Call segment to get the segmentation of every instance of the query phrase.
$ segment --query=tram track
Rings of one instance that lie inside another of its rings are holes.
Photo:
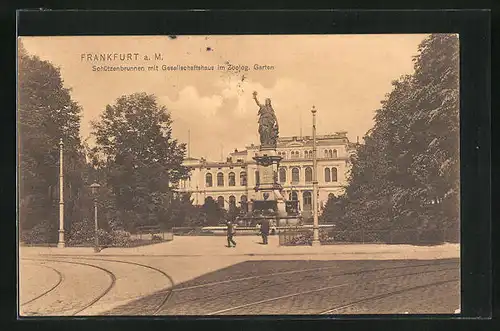
[[[217,315],[240,309],[247,308],[265,303],[271,302],[294,297],[301,296],[323,291],[340,288],[357,284],[357,282],[348,282],[346,283],[339,284],[326,287],[322,287],[306,291],[299,292],[252,302],[215,311],[209,313],[206,315]],[[360,300],[324,311],[319,314],[328,313],[326,312],[340,309],[346,306],[350,306],[360,302],[378,299],[386,296],[390,296],[414,289],[424,288],[430,286],[458,280],[459,279],[454,279],[442,282],[432,283],[389,292],[383,294]],[[378,281],[397,278],[407,276],[418,275],[451,270],[456,270],[456,268],[447,268],[443,269],[433,270],[401,274],[392,276],[377,278],[368,283],[374,283]]]
[[[50,259],[33,259],[23,258],[23,260],[36,261],[40,261],[51,262],[72,264],[85,266],[93,268],[98,269],[105,272],[109,277],[111,281],[108,287],[88,303],[81,308],[79,308],[70,315],[74,316],[84,311],[89,308],[95,304],[111,291],[111,289],[115,286],[116,282],[116,276],[114,273],[107,269],[91,264],[79,262],[60,260],[54,259],[56,260]],[[48,294],[48,292],[38,298],[38,299]]]
[[[58,270],[52,267],[44,265],[45,264],[39,264],[36,266],[39,266],[47,268],[53,270],[58,276],[58,280],[55,285],[54,285],[50,288],[39,295],[19,305],[23,306],[27,305],[43,297],[48,294],[54,290],[63,282],[64,278],[63,274]]]
[[[218,298],[225,297],[240,293],[246,293],[254,291],[257,291],[275,286],[280,286],[307,281],[322,279],[332,279],[347,276],[352,276],[390,270],[406,269],[450,264],[452,263],[443,263],[439,264],[428,264],[405,266],[401,266],[386,268],[367,269],[354,271],[350,272],[316,276],[307,276],[303,278],[262,285],[257,286],[249,289],[240,289],[222,292],[211,295],[204,295],[197,298],[179,301],[176,301],[177,304],[183,304],[209,300],[212,298]],[[245,277],[229,281],[213,282],[215,283],[206,284],[206,286],[213,286],[225,284],[232,282],[238,281],[257,280],[277,276],[306,272],[327,270],[334,267],[326,267],[324,268],[319,268],[303,270],[296,270],[284,272],[280,272],[257,276]],[[174,294],[182,291],[199,289],[205,286],[193,286],[191,287],[186,287],[173,290]],[[436,272],[446,270],[455,270],[455,268],[446,268],[444,269],[433,270],[429,272]]]
[[[382,299],[414,290],[427,288],[429,287],[442,285],[453,282],[459,281],[459,278],[455,278],[453,279],[447,280],[416,286],[411,287],[390,292],[357,300],[348,304],[340,305],[318,313],[320,315],[331,314],[336,311],[354,306],[358,304],[366,302],[375,300]]]
[[[174,281],[173,281],[172,277],[162,270],[148,265],[135,262],[120,260],[97,258],[74,257],[80,260],[93,261],[97,261],[112,262],[125,264],[137,266],[152,270],[157,272],[167,278],[170,284],[164,287],[169,289],[160,303],[153,311],[153,315],[157,315],[168,302],[168,301],[172,295],[172,291],[175,285]],[[61,259],[61,261],[67,261],[62,259]]]

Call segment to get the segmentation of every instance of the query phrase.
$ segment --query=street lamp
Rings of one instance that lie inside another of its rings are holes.
[[[63,157],[63,153],[64,143],[61,137],[59,144],[60,159],[59,166],[60,173],[59,176],[59,192],[60,190],[59,197],[59,221],[58,242],[57,247],[61,248],[65,248],[65,241],[64,237],[65,233],[64,228],[64,184]]]
[[[98,229],[97,206],[97,202],[98,192],[100,188],[100,186],[98,183],[94,183],[90,186],[92,194],[94,198],[94,212],[95,232],[95,243],[94,250],[96,253],[101,251],[100,250],[99,246]]]
[[[316,112],[318,112],[313,105],[311,112],[313,116],[313,160],[313,195],[312,199],[313,207],[313,235],[312,246],[320,246],[319,235],[318,210],[318,192],[317,169],[317,159],[316,136]]]

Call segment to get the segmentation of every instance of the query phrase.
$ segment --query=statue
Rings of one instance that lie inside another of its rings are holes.
[[[261,146],[268,147],[276,147],[279,133],[277,118],[273,109],[271,105],[271,99],[267,98],[264,105],[260,104],[257,98],[257,92],[253,92],[253,97],[255,101],[260,108],[258,112],[259,118],[259,130],[260,140]]]

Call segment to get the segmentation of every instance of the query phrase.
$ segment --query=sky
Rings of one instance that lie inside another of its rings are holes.
[[[391,82],[406,74],[413,73],[413,58],[417,53],[418,45],[427,35],[418,34],[392,35],[303,35],[217,36],[114,36],[30,37],[20,38],[29,54],[36,55],[60,68],[65,87],[71,88],[72,98],[82,106],[81,131],[82,138],[91,144],[91,121],[97,120],[107,104],[113,104],[120,96],[140,92],[155,94],[159,103],[167,107],[173,119],[173,136],[181,142],[189,142],[189,154],[193,157],[204,157],[210,160],[219,160],[235,149],[241,149],[252,143],[258,144],[257,106],[251,95],[255,90],[260,103],[270,97],[278,119],[281,136],[312,135],[312,116],[310,111],[313,105],[317,110],[317,134],[329,134],[345,130],[351,142],[361,139],[373,125],[373,117],[381,102],[392,89]],[[93,67],[107,66],[144,66],[145,71],[94,71]],[[214,70],[186,70],[182,71],[162,70],[162,66],[186,65],[214,66]],[[267,66],[269,70],[254,70],[254,65]],[[230,66],[248,66],[248,71],[236,68],[228,70]],[[148,66],[158,65],[158,70],[148,70]],[[102,62],[100,54],[107,60]]]

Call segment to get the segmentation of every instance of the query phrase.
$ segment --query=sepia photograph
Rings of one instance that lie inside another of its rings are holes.
[[[255,316],[274,315],[461,314],[460,239],[460,39],[458,34],[313,34],[303,35],[25,36],[17,38],[18,317],[73,316]]]

